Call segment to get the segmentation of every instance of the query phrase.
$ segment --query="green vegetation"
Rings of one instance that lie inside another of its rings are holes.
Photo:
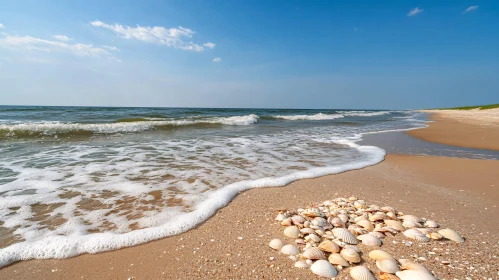
[[[436,108],[436,110],[467,110],[478,109],[483,110],[490,109],[499,108],[499,104],[492,104],[488,105],[472,106],[457,107],[449,108]]]

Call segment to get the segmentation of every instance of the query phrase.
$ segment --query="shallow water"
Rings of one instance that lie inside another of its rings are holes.
[[[256,187],[281,186],[298,179],[316,177],[375,164],[383,159],[385,151],[377,147],[361,146],[355,143],[362,139],[363,134],[391,130],[404,130],[424,126],[424,114],[408,111],[374,111],[262,109],[135,108],[36,107],[0,107],[0,266],[19,259],[36,258],[68,257],[83,253],[92,253],[134,245],[185,231],[207,219],[219,208],[224,206],[240,191]]]

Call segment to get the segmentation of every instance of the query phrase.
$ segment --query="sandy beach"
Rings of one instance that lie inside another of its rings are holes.
[[[268,248],[268,242],[274,238],[283,238],[282,228],[274,219],[279,210],[301,208],[333,198],[355,196],[365,200],[368,204],[389,205],[405,213],[436,220],[443,226],[459,231],[466,240],[463,244],[450,241],[434,241],[406,246],[399,243],[407,239],[402,234],[384,239],[383,249],[398,258],[416,259],[423,256],[427,261],[420,261],[440,279],[498,279],[499,225],[496,218],[499,213],[497,202],[499,198],[498,185],[499,161],[451,158],[428,156],[413,156],[389,154],[382,163],[366,168],[318,178],[298,181],[284,187],[274,188],[254,189],[240,194],[226,207],[218,211],[216,215],[195,229],[182,234],[130,248],[93,255],[82,255],[71,259],[55,260],[34,260],[18,262],[0,270],[0,279],[315,279],[311,271],[293,268],[293,260]],[[437,113],[429,128],[413,131],[409,135],[437,142],[480,148],[499,149],[499,128],[490,126],[484,127],[475,124],[452,120]],[[364,264],[374,271],[378,271],[372,260],[363,255]],[[446,134],[457,131],[470,137],[459,137],[458,142],[448,142],[457,137]],[[346,272],[340,272],[338,279],[349,279]],[[363,244],[360,249],[369,251]],[[442,261],[451,262],[445,266]]]

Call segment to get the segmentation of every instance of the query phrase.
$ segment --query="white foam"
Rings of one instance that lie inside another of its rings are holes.
[[[346,116],[377,116],[390,114],[390,112],[388,111],[377,111],[373,112],[365,111],[342,111],[340,112]]]
[[[334,119],[343,118],[344,116],[340,114],[329,114],[317,113],[319,114],[309,115],[277,115],[272,117],[277,118],[288,120],[330,120]]]

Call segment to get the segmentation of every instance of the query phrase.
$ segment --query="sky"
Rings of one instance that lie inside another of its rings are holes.
[[[408,109],[442,107],[499,103],[499,1],[457,0],[406,1],[402,0],[324,1],[245,0],[121,1],[0,0],[0,105],[15,105],[198,107],[288,108]]]

